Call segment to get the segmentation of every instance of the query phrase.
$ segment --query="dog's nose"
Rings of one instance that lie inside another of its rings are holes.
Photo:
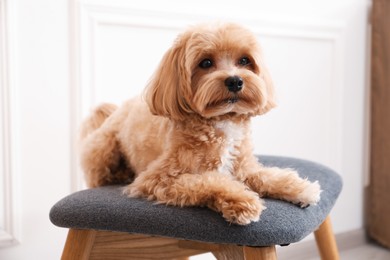
[[[244,83],[242,78],[238,76],[231,76],[227,78],[226,78],[225,82],[225,86],[227,87],[230,92],[237,92],[241,90],[243,86],[243,82]]]

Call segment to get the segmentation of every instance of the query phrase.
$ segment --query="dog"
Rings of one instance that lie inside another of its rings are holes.
[[[303,207],[314,205],[319,201],[321,192],[319,183],[300,178],[295,170],[263,166],[253,154],[250,136],[250,121],[252,117],[264,114],[275,106],[274,87],[269,73],[265,65],[261,50],[254,34],[239,25],[231,23],[193,26],[178,36],[173,45],[164,55],[156,71],[152,76],[142,96],[131,99],[119,107],[111,104],[101,104],[83,123],[81,129],[81,164],[89,188],[113,184],[127,184],[124,188],[124,193],[130,197],[140,197],[160,203],[182,207],[189,206],[205,206],[220,213],[228,222],[243,225],[257,221],[265,207],[262,197],[269,197],[288,201]]]

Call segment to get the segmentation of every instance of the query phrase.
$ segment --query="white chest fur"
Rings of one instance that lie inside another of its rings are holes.
[[[218,169],[219,172],[225,174],[231,174],[233,170],[234,160],[239,155],[239,151],[238,147],[241,143],[244,138],[244,129],[242,124],[237,124],[230,121],[224,121],[216,123],[216,128],[224,132],[225,138],[220,156],[221,158],[221,163]]]

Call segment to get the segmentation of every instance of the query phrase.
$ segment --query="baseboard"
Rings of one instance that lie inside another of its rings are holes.
[[[313,236],[301,242],[293,244],[283,247],[277,247],[277,254],[279,260],[297,260],[319,258],[319,256],[314,238]],[[335,235],[338,248],[340,252],[348,250],[363,245],[367,242],[365,231],[362,229],[356,229],[358,230],[347,231],[349,232],[340,233]]]

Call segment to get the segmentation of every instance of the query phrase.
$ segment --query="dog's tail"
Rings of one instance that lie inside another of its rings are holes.
[[[82,140],[91,133],[95,130],[99,128],[104,122],[117,108],[117,106],[113,104],[107,103],[103,103],[93,110],[93,111],[89,117],[85,119],[81,126],[80,136],[80,140]]]

